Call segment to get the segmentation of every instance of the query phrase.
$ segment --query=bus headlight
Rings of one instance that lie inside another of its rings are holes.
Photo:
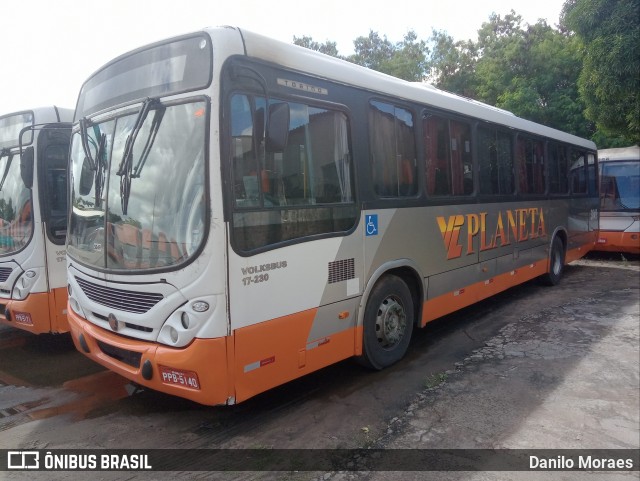
[[[195,338],[197,334],[210,318],[209,306],[209,302],[202,300],[196,300],[183,305],[171,314],[162,327],[158,336],[158,342],[174,347],[183,347],[189,344]]]
[[[86,317],[83,311],[78,302],[74,297],[70,297],[68,302],[71,309],[77,314],[83,318],[86,319]]]
[[[73,293],[73,290],[70,284],[68,284],[68,305],[73,312],[74,312],[83,318],[86,319],[86,317],[79,303],[75,297]]]
[[[24,300],[29,294],[34,285],[38,279],[38,274],[36,270],[29,269],[25,272],[19,276],[14,286],[12,294],[12,298],[16,300]]]
[[[187,312],[182,312],[181,317],[181,323],[182,327],[186,330],[188,330],[190,325],[190,320],[189,316]]]

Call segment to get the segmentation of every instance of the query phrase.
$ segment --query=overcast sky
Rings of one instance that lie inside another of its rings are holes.
[[[553,26],[557,24],[564,0],[392,0],[384,2],[377,0],[270,0],[104,0],[100,1],[76,0],[1,0],[0,12],[0,115],[34,107],[53,104],[74,109],[78,92],[87,77],[111,59],[130,50],[166,37],[191,32],[207,26],[234,25],[288,42],[295,37],[310,36],[318,42],[335,41],[341,55],[353,54],[353,39],[367,35],[372,30],[394,42],[401,41],[407,31],[414,30],[420,39],[427,40],[433,29],[445,31],[457,40],[476,39],[476,32],[493,11],[503,16],[513,9],[528,23],[534,23],[541,17]]]

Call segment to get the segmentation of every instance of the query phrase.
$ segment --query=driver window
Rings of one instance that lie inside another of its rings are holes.
[[[259,155],[262,150],[262,143],[264,135],[264,114],[265,108],[263,99],[257,99],[254,103],[247,95],[234,95],[231,100],[232,121],[231,130],[232,139],[231,148],[235,202],[238,207],[258,207],[260,203],[259,189],[262,183],[258,181]]]
[[[49,144],[44,151],[45,179],[45,184],[46,200],[44,203],[48,234],[52,241],[59,243],[64,243],[67,231],[67,176],[68,144]]]

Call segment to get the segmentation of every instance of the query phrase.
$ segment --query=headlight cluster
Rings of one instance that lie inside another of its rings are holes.
[[[77,314],[86,319],[86,317],[79,303],[75,297],[73,293],[73,290],[71,284],[68,284],[68,303],[72,310]]]
[[[24,300],[28,296],[36,282],[38,278],[38,274],[36,270],[30,269],[19,276],[14,286],[12,294],[12,298],[16,300]]]
[[[202,300],[195,300],[183,305],[171,314],[161,329],[158,337],[158,341],[164,344],[174,347],[183,347],[191,342],[210,315],[213,309],[209,302]]]

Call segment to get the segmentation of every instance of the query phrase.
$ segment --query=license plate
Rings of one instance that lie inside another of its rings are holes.
[[[31,318],[30,314],[26,313],[19,312],[15,312],[14,315],[16,322],[27,325],[32,326],[33,324],[32,318]]]
[[[172,384],[186,387],[194,389],[200,389],[198,377],[196,372],[177,369],[163,366],[159,366],[162,382],[166,384]]]

